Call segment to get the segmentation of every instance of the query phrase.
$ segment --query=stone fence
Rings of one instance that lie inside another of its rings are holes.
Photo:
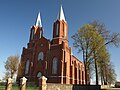
[[[99,85],[95,86],[97,85],[81,85],[67,84],[62,84],[50,83],[46,83],[47,79],[46,77],[42,76],[42,78],[41,78],[39,83],[39,87],[42,87],[38,90],[101,90],[101,86]]]
[[[46,77],[42,76],[39,80],[39,90],[101,90],[100,87],[100,85],[95,86],[97,85],[81,85],[67,84],[62,84],[50,83],[46,83],[47,79]],[[28,80],[24,77],[20,79],[20,90],[26,90],[26,81]],[[10,77],[7,81],[6,88],[5,90],[12,90],[12,80]]]
[[[59,84],[51,83],[47,83],[47,89],[45,90],[101,90],[100,85],[96,86],[97,85],[81,85],[67,84]]]

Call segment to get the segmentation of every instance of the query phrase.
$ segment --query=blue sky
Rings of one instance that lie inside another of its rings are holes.
[[[1,61],[0,68],[0,80],[4,74],[5,70],[4,67],[4,63],[7,59],[8,56],[12,55],[17,54],[21,55],[22,49],[24,47],[26,47],[29,39],[30,29],[31,26],[35,24],[35,21],[38,13],[40,10],[42,20],[42,24],[44,29],[44,36],[50,39],[52,39],[53,24],[57,17],[58,12],[60,8],[61,2],[63,7],[65,15],[66,20],[68,23],[69,46],[72,46],[73,41],[71,38],[72,35],[77,32],[77,31],[81,26],[90,22],[94,20],[98,20],[101,22],[105,23],[106,26],[108,30],[112,32],[116,32],[120,33],[120,0],[1,0],[0,3],[0,51],[0,63]],[[120,47],[118,48],[113,47],[115,46],[109,46],[109,50],[111,55],[111,60],[115,66],[115,68],[117,75],[117,80],[119,80],[120,82]],[[78,52],[73,47],[73,54],[82,60],[82,59],[81,55],[76,53]]]

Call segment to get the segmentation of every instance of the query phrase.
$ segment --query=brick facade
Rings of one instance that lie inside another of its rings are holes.
[[[39,77],[43,76],[43,75],[48,78],[47,82],[49,83],[53,83],[70,84],[85,84],[85,79],[84,64],[73,55],[72,56],[72,51],[70,47],[68,45],[68,25],[66,21],[57,19],[53,26],[53,37],[51,41],[43,36],[43,28],[35,25],[31,28],[30,37],[29,41],[27,45],[27,48],[23,47],[22,55],[21,56],[21,60],[19,66],[17,80],[22,77],[25,76],[28,80],[28,82],[34,82],[38,83],[39,81]]]

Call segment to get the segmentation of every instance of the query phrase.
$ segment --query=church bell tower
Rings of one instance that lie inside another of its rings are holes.
[[[43,36],[43,30],[40,16],[40,13],[38,13],[38,16],[34,26],[31,28],[30,41],[39,39],[40,38]]]
[[[39,12],[34,26],[32,26],[30,33],[29,43],[28,44],[28,48],[30,48],[34,46],[34,42],[38,40],[40,39],[38,38],[42,38],[43,34],[43,30],[41,21],[40,12]]]
[[[65,19],[65,18],[62,6],[61,6],[60,10],[58,14],[57,19],[54,23],[53,30],[53,43],[51,44],[62,44],[62,42],[63,42],[67,43],[65,44],[68,45],[68,25],[66,20]]]

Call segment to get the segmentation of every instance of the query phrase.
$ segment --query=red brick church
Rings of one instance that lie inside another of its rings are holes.
[[[23,47],[22,55],[21,56],[21,60],[19,66],[18,72],[17,79],[19,79],[24,76],[28,79],[28,82],[38,82],[39,78],[44,75],[48,79],[47,82],[52,83],[71,84],[85,84],[85,79],[84,64],[78,59],[73,55],[72,56],[72,51],[71,47],[68,46],[68,25],[66,20],[65,19],[63,9],[61,5],[60,11],[56,20],[54,23],[53,28],[53,36],[52,40],[47,39],[43,34],[43,29],[41,21],[40,12],[38,15],[35,25],[33,25],[31,29],[29,41],[27,45],[27,48]]]

